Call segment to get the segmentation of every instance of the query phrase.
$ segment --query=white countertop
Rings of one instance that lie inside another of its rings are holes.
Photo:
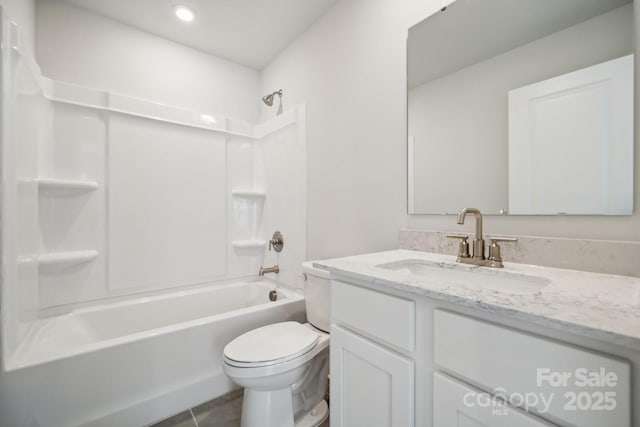
[[[521,320],[640,350],[640,279],[629,277],[511,263],[505,263],[505,269],[477,267],[456,263],[455,256],[408,250],[396,250],[314,262],[314,266],[328,270],[334,275],[368,281],[376,290],[394,289],[515,318]],[[415,260],[445,264],[446,268],[476,271],[484,276],[508,274],[522,276],[533,276],[548,280],[549,284],[538,292],[520,294],[511,292],[507,289],[501,290],[469,287],[442,279],[447,275],[435,277],[414,275],[406,271],[395,271],[378,265],[406,260]]]

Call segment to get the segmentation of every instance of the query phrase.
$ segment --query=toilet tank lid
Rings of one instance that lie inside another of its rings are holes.
[[[302,268],[303,272],[312,275],[323,278],[328,279],[330,278],[330,274],[328,271],[313,267],[313,263],[316,261],[307,261],[302,263]]]

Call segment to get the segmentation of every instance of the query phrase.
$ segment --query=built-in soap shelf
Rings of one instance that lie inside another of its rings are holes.
[[[231,242],[232,247],[236,255],[241,256],[254,257],[263,255],[268,241],[255,238],[256,225],[258,222],[258,218],[262,215],[263,203],[267,192],[259,190],[234,189],[230,192],[234,198],[242,202],[237,205],[236,209],[240,206],[240,211],[235,215],[245,215],[247,223],[254,225],[246,230],[246,238],[237,239]]]
[[[264,191],[256,190],[232,190],[231,194],[234,197],[244,199],[257,201],[262,200],[266,197],[266,193]]]
[[[81,251],[51,252],[34,256],[36,257],[25,258],[23,262],[33,261],[37,261],[41,270],[50,270],[73,267],[90,262],[97,258],[99,253],[95,250],[83,250]]]
[[[48,178],[39,178],[34,181],[37,183],[39,191],[42,194],[53,197],[65,197],[79,195],[85,193],[94,191],[98,189],[98,182],[87,180],[72,180]]]

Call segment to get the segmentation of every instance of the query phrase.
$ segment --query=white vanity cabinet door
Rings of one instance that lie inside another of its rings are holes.
[[[414,362],[394,352],[363,338],[336,325],[331,325],[331,427],[408,427],[414,425]]]
[[[490,404],[492,398],[485,393],[479,392],[463,383],[439,373],[434,373],[434,422],[433,427],[548,427],[554,425],[529,415],[507,405]]]

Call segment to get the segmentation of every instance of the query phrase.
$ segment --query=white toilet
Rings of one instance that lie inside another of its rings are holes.
[[[301,265],[306,278],[305,287],[305,301],[308,324],[290,321],[272,324],[249,331],[230,342],[224,349],[224,372],[232,381],[245,388],[241,427],[315,427],[328,417],[328,405],[324,398],[326,393],[329,368],[329,342],[330,288],[329,273],[313,268],[309,261]]]

